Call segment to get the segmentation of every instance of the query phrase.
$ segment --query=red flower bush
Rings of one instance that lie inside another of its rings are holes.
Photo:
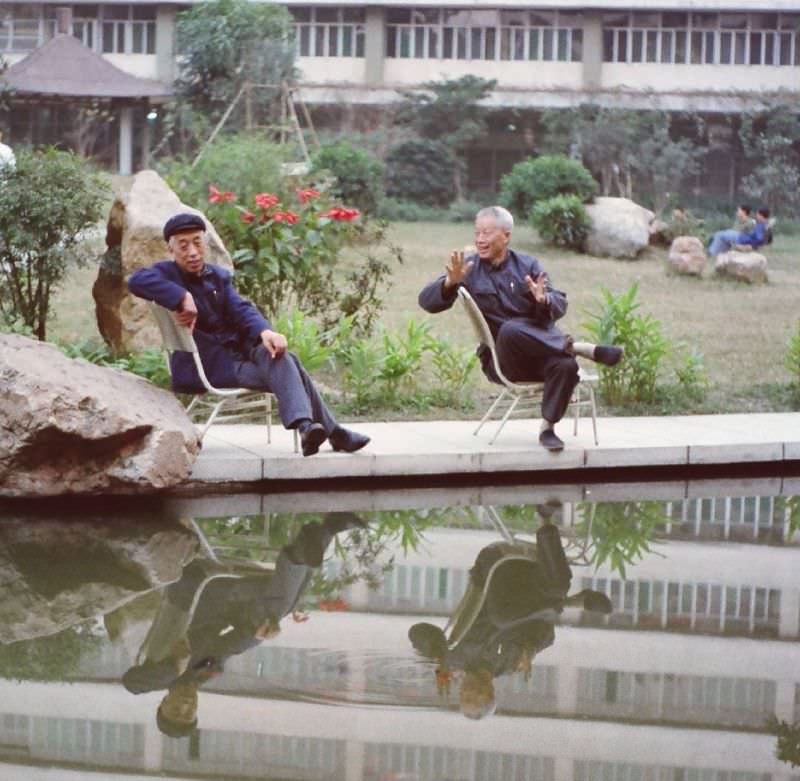
[[[297,223],[299,218],[298,215],[290,211],[275,211],[270,217],[276,222],[285,222],[292,225]]]
[[[251,212],[246,208],[241,214],[241,221],[248,224],[254,222],[256,219],[256,215]]]
[[[320,192],[315,189],[311,188],[309,189],[297,189],[296,192],[298,199],[301,204],[305,204],[320,197]]]
[[[233,192],[227,191],[223,192],[213,185],[209,185],[209,190],[208,203],[221,203],[234,201],[237,197]]]
[[[337,221],[345,221],[349,222],[354,220],[360,216],[360,212],[356,209],[343,207],[333,207],[321,215]]]
[[[255,196],[255,202],[258,207],[263,210],[267,210],[274,207],[279,204],[280,200],[278,196],[270,193],[260,193]]]

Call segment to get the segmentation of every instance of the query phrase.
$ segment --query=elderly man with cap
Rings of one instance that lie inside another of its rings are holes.
[[[339,426],[297,357],[288,351],[286,338],[272,329],[270,324],[252,303],[242,298],[234,288],[230,271],[205,262],[206,226],[202,216],[180,212],[165,223],[163,234],[172,258],[136,271],[128,281],[129,289],[134,295],[153,301],[174,312],[177,323],[192,330],[207,377],[216,387],[240,387],[271,392],[277,399],[280,417],[285,427],[299,431],[304,456],[314,455],[327,438],[334,451],[355,452],[369,443],[369,437]],[[174,392],[195,393],[204,391],[189,353],[174,353],[171,360],[172,383]]]

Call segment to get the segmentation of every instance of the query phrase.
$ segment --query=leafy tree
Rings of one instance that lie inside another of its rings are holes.
[[[382,163],[370,152],[356,147],[346,141],[324,145],[312,158],[312,175],[327,172],[333,175],[337,181],[331,189],[339,199],[358,208],[363,212],[371,214],[375,213],[383,195],[383,184],[384,172]]]
[[[603,195],[616,195],[639,200],[652,199],[657,212],[665,208],[669,193],[677,191],[683,177],[697,172],[702,151],[695,142],[687,138],[676,140],[671,135],[672,117],[664,111],[632,111],[584,105],[576,109],[544,113],[543,122],[551,146],[579,155],[590,169],[599,175]]]
[[[744,153],[755,165],[755,171],[741,181],[741,190],[766,205],[779,203],[783,212],[794,216],[800,214],[800,126],[796,110],[789,106],[778,105],[770,108],[768,112],[760,114],[746,114],[742,119],[739,135]]]
[[[51,147],[42,151],[18,150],[16,169],[7,175],[0,189],[0,316],[8,325],[19,321],[32,330],[40,341],[45,339],[51,295],[63,282],[71,267],[81,264],[82,259],[76,251],[83,231],[95,225],[101,216],[107,194],[108,183],[100,174],[93,172],[81,158],[69,152],[60,151]]]
[[[453,200],[453,192],[452,171],[458,167],[458,162],[449,149],[444,145],[430,139],[416,139],[403,142],[392,148],[387,156],[386,165],[387,194],[391,197],[426,204],[430,206],[445,206]]]
[[[251,3],[246,0],[211,0],[197,5],[178,15],[176,32],[180,69],[176,84],[177,94],[194,109],[216,121],[242,91],[242,98],[228,120],[232,127],[251,127],[270,123],[276,116],[280,94],[278,86],[293,74],[294,47],[291,37],[291,17],[284,7],[269,3]],[[251,87],[247,85],[275,85],[275,88]]]
[[[488,109],[480,105],[480,101],[489,96],[496,85],[496,80],[486,80],[470,74],[458,79],[438,82],[432,81],[423,84],[424,91],[408,91],[403,93],[406,100],[404,110],[407,120],[422,137],[435,140],[451,153],[457,162],[452,171],[452,185],[456,200],[464,197],[463,172],[465,168],[467,151],[472,144],[486,133],[486,120]]]
[[[557,245],[576,249],[580,248],[589,231],[591,223],[585,208],[578,195],[558,195],[546,200],[538,201],[530,211],[530,222],[534,228],[544,240]]]
[[[501,203],[520,216],[527,216],[535,203],[563,195],[575,195],[581,203],[590,202],[598,190],[597,183],[581,162],[559,154],[526,159],[514,165],[511,171],[501,179]]]

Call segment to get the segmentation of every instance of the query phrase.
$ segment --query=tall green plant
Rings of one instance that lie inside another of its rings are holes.
[[[636,300],[639,282],[635,282],[628,290],[616,296],[609,290],[602,288],[600,299],[595,301],[595,311],[587,311],[588,319],[582,324],[595,343],[613,344],[623,347],[625,351],[625,360],[612,369],[600,368],[600,390],[607,403],[618,404],[629,402],[655,402],[660,366],[670,350],[670,343],[662,332],[661,323],[650,315],[639,313],[640,303]]]
[[[394,401],[398,398],[401,388],[408,394],[415,388],[417,376],[421,368],[424,354],[430,342],[430,327],[428,323],[419,323],[412,318],[407,321],[405,333],[394,333],[384,329],[383,338],[384,358],[380,373],[380,379],[386,386],[389,398]]]
[[[579,249],[589,232],[591,224],[588,214],[578,195],[559,195],[543,201],[539,201],[531,208],[529,219],[531,224],[543,240],[556,245],[575,249]]]
[[[41,150],[19,149],[16,155],[16,169],[6,172],[0,190],[0,317],[7,323],[21,322],[33,331],[39,340],[45,340],[52,294],[63,284],[70,269],[84,264],[88,259],[80,255],[79,248],[83,232],[97,224],[108,196],[108,182],[102,175],[93,171],[85,161],[72,153],[51,148]]]

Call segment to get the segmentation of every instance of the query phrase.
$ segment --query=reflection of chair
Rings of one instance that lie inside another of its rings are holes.
[[[150,302],[150,308],[158,325],[162,337],[163,345],[169,356],[174,352],[181,351],[191,353],[200,380],[206,389],[205,393],[196,394],[187,408],[187,414],[194,418],[207,416],[201,428],[201,440],[215,421],[231,422],[253,417],[255,413],[265,414],[267,427],[267,442],[271,444],[272,402],[272,394],[264,392],[238,388],[216,388],[209,381],[205,373],[196,343],[189,329],[178,325],[170,311],[154,302]],[[298,439],[296,429],[294,435],[294,450],[298,452]]]
[[[484,317],[471,295],[464,287],[460,287],[457,292],[479,342],[490,350],[493,368],[502,386],[502,391],[491,405],[473,433],[476,435],[497,409],[498,413],[507,406],[496,431],[488,443],[493,443],[514,411],[521,415],[533,416],[542,398],[543,382],[512,382],[505,377],[499,365],[494,338]],[[574,391],[570,405],[574,413],[574,430],[572,434],[577,435],[579,413],[582,408],[588,406],[591,412],[595,446],[598,444],[596,415],[596,407],[593,384],[598,380],[597,375],[590,375],[579,368],[579,381]]]

